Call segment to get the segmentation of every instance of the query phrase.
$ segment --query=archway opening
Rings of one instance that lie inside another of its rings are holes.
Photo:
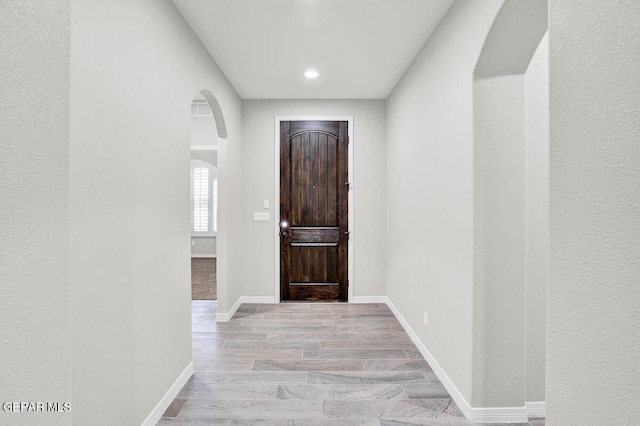
[[[506,0],[488,36],[474,74],[474,176],[475,184],[474,311],[476,330],[473,406],[526,407],[513,421],[526,421],[527,417],[543,417],[545,396],[546,302],[548,263],[548,117],[548,92],[547,27],[547,1],[527,0]]]
[[[210,92],[203,90],[194,97],[191,104],[190,177],[191,257],[191,279],[192,301],[210,302],[214,304],[220,297],[220,293],[225,294],[225,282],[219,278],[224,277],[224,253],[220,239],[224,232],[224,215],[220,213],[224,205],[221,195],[223,191],[224,181],[221,171],[225,167],[220,167],[224,160],[220,154],[221,147],[226,141],[226,128],[220,108],[215,98]]]

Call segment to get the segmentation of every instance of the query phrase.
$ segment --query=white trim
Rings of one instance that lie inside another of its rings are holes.
[[[193,362],[191,362],[179,376],[167,392],[148,416],[142,424],[142,426],[154,426],[161,419],[162,415],[166,410],[192,375],[194,372],[194,366]]]
[[[353,115],[334,116],[332,115],[298,115],[294,116],[275,116],[274,137],[274,158],[275,164],[274,171],[274,214],[275,218],[274,223],[275,257],[275,303],[280,303],[280,240],[279,233],[280,195],[279,191],[280,187],[280,121],[347,121],[349,142],[348,147],[348,175],[350,183],[350,189],[348,193],[348,228],[350,232],[348,243],[348,301],[353,303],[353,289],[355,284],[354,273],[354,220],[354,202],[353,197],[354,180],[354,137],[353,124],[354,120]]]
[[[240,299],[241,303],[263,304],[270,304],[277,303],[274,297],[270,296],[242,296]]]
[[[278,303],[273,296],[241,296],[231,308],[228,313],[216,313],[216,322],[226,322],[230,321],[233,316],[241,305],[241,304],[245,303],[264,304],[269,304]]]
[[[192,253],[191,256],[191,258],[217,258],[217,254],[196,254]]]
[[[227,313],[223,313],[219,312],[216,313],[216,322],[228,322],[233,316],[242,303],[242,297],[241,296],[235,303]]]
[[[413,342],[432,368],[436,375],[445,387],[465,416],[469,419],[469,409],[471,408],[466,400],[462,395],[453,382],[428,350],[390,299],[387,297],[386,302]]]
[[[528,418],[529,417],[541,418],[546,417],[546,401],[539,401],[537,402],[525,402],[525,405]]]
[[[477,408],[469,407],[470,416],[467,417],[470,421],[478,423],[527,423],[528,419],[525,407],[501,407]]]
[[[191,106],[192,110],[191,115],[192,118],[197,117],[213,117],[213,111],[211,107],[206,99],[202,100],[196,100],[192,101]],[[200,113],[200,106],[206,106],[208,109],[208,113]],[[196,114],[193,114],[193,106],[196,106]]]
[[[446,373],[416,334],[390,299],[385,296],[385,301],[423,356],[432,368],[434,372],[468,420],[479,423],[515,423],[528,421],[527,412],[525,407],[512,407],[478,408],[471,407],[464,397]]]
[[[351,303],[358,304],[383,303],[386,304],[388,300],[389,299],[385,296],[353,296]]]
[[[218,168],[218,230],[216,238],[216,243],[217,265],[216,264],[217,297],[223,306],[228,306],[229,301],[228,290],[229,289],[227,268],[228,262],[228,255],[227,244],[229,232],[229,222],[228,217],[230,197],[227,194],[228,185],[227,180],[228,175],[227,170],[228,163],[227,159],[228,145],[227,139],[223,138],[218,138],[219,151],[217,164]],[[216,123],[219,131],[223,127]]]

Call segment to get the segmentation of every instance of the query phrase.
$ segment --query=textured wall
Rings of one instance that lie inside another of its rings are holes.
[[[592,1],[588,2],[550,0],[550,195],[551,251],[548,325],[547,426],[562,426],[572,424],[589,425],[636,424],[640,415],[638,400],[640,377],[640,261],[640,59],[640,2],[633,0]]]
[[[191,361],[189,188],[191,101],[203,88],[215,95],[224,112],[229,137],[227,154],[233,160],[225,177],[236,182],[240,169],[233,161],[240,154],[240,99],[169,0],[113,1],[73,0],[71,11],[71,252],[71,289],[73,422],[79,425],[140,425]],[[223,213],[227,219],[237,217],[231,205]]]
[[[68,219],[69,175],[69,2],[62,0],[41,1],[34,4],[23,1],[3,0],[0,5],[0,145],[0,396],[3,402],[71,402],[68,304],[69,296],[69,223]],[[0,408],[0,425],[38,424],[67,425],[71,423],[71,413],[8,413]]]

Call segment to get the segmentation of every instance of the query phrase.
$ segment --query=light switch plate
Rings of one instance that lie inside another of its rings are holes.
[[[270,220],[269,217],[269,212],[254,212],[253,215],[253,221],[256,222],[267,222]]]
[[[265,209],[269,209],[269,201],[270,200],[266,199],[264,200],[263,201],[263,208]]]

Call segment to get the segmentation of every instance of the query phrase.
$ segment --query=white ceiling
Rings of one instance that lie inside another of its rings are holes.
[[[454,0],[172,0],[242,98],[247,99],[383,99],[387,97]],[[321,74],[314,81],[304,77],[304,72],[312,67]]]

